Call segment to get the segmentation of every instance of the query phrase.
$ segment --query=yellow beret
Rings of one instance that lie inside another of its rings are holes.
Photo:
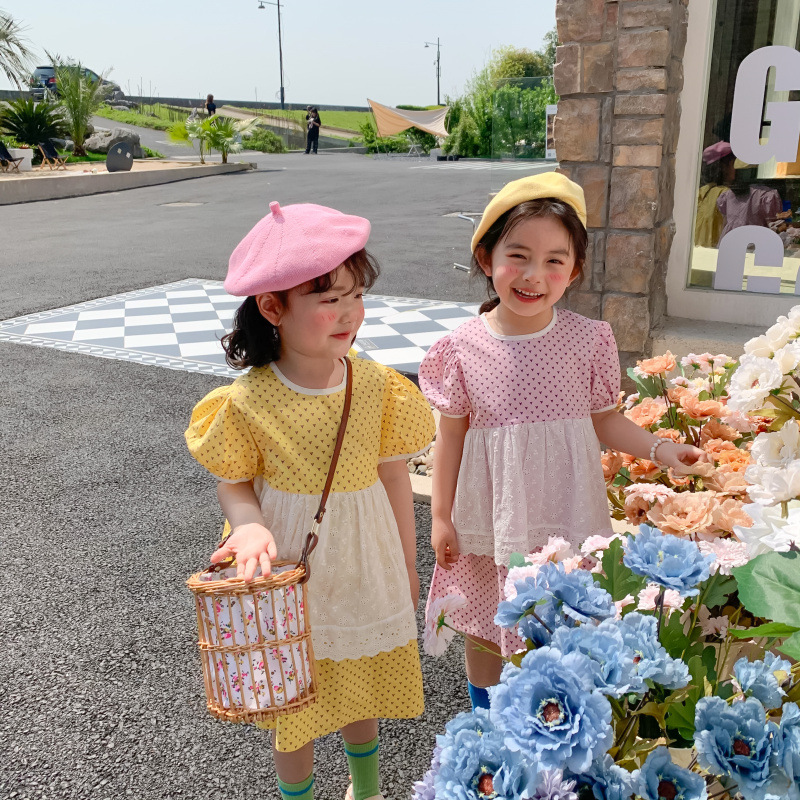
[[[584,192],[582,188],[562,174],[551,171],[523,178],[506,184],[489,203],[486,207],[472,239],[471,248],[473,252],[486,232],[499,217],[520,203],[541,198],[556,198],[570,205],[576,212],[585,228],[587,219]]]

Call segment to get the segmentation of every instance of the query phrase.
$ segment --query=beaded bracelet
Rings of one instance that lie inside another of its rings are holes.
[[[659,446],[663,444],[669,440],[662,438],[658,438],[653,444],[650,450],[649,460],[656,465],[661,466],[660,462],[656,460],[656,452]]]

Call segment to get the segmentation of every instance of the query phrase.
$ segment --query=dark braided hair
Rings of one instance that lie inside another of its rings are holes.
[[[226,354],[226,362],[235,369],[265,366],[280,357],[281,343],[278,328],[270,323],[260,312],[255,296],[248,296],[235,312],[232,332],[222,337],[221,342]],[[363,286],[366,291],[373,286],[380,272],[379,263],[363,248],[348,258],[342,266],[350,275],[358,286]],[[334,285],[337,269],[297,287],[304,293],[325,293]],[[288,306],[290,290],[272,292],[284,308]]]
[[[575,256],[575,265],[579,271],[578,285],[582,280],[588,241],[587,232],[576,211],[571,205],[557,198],[544,198],[522,202],[503,214],[490,226],[477,245],[471,261],[471,274],[486,279],[488,300],[483,303],[479,309],[480,313],[488,312],[499,304],[499,298],[496,294],[491,276],[486,275],[481,268],[478,257],[489,260],[496,245],[520,223],[528,219],[552,217],[560,221],[568,233]]]

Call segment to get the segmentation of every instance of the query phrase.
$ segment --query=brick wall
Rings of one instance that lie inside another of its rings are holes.
[[[682,57],[685,45],[688,0],[557,0],[556,12],[559,40],[555,70],[555,87],[560,97],[555,126],[555,143],[561,171],[583,186],[586,193],[589,241],[585,279],[571,294],[567,304],[581,314],[610,321],[616,336],[624,367],[650,351],[651,332],[666,309],[665,281],[668,256],[673,235],[674,163],[680,112],[678,99],[683,83]]]

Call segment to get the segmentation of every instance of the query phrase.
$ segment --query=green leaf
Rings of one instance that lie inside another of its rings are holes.
[[[796,660],[800,660],[800,633],[795,633],[781,644],[777,649],[786,655]]]
[[[724,604],[727,597],[737,589],[737,583],[734,577],[717,573],[707,581],[705,590],[701,590],[701,596],[703,604],[709,608],[713,608]]]
[[[703,689],[707,671],[701,656],[694,656],[686,662],[691,676],[689,694],[683,702],[672,704],[666,716],[666,728],[675,730],[685,739],[692,740],[694,735],[695,706],[703,694]],[[709,650],[713,652],[713,648],[705,648]]]
[[[790,636],[800,630],[800,628],[782,623],[776,622],[772,622],[763,625],[741,630],[733,629],[729,630],[729,634],[734,638],[739,639],[747,639],[763,637],[783,637]]]
[[[520,553],[513,552],[509,559],[509,568],[512,568],[524,566],[527,564],[527,560],[525,556]]]
[[[796,552],[772,552],[758,556],[743,566],[733,570],[739,589],[739,599],[746,609],[756,616],[791,625],[800,626],[800,555]]]
[[[633,368],[627,368],[627,374],[636,386],[641,399],[648,397],[654,398],[661,395],[660,388],[655,380],[651,378],[641,378],[634,373]]]
[[[596,576],[597,583],[609,593],[615,601],[621,600],[630,594],[636,596],[646,583],[644,577],[636,575],[626,566],[622,562],[624,552],[622,542],[618,539],[614,539],[603,554],[602,563],[603,570],[605,574]]]

